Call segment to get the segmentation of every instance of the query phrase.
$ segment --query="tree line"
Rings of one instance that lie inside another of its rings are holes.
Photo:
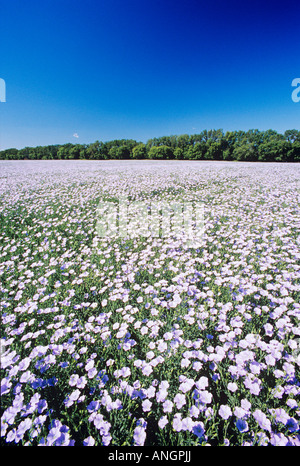
[[[165,136],[150,139],[145,143],[136,141],[132,139],[119,139],[106,142],[98,141],[88,144],[70,144],[41,146],[18,149],[13,148],[0,151],[0,160],[38,160],[45,159],[66,160],[71,159],[96,160],[129,159],[164,159],[187,160],[211,160],[281,162],[300,162],[300,131],[295,129],[287,130],[282,134],[272,130],[261,131],[257,129],[253,129],[246,131],[228,131],[224,133],[222,129],[216,130],[204,130],[200,133],[191,135],[186,134]]]

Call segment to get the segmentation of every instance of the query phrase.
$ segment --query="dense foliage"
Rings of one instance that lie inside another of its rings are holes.
[[[142,163],[38,161],[34,162],[0,162],[0,225],[1,387],[1,446],[71,445],[120,446],[215,446],[300,445],[300,285],[299,280],[300,262],[300,165],[272,164],[202,163]],[[193,201],[203,203],[205,229],[200,247],[188,247],[180,233],[159,237],[141,236],[135,225],[136,201],[145,207],[155,222],[155,205],[162,201],[174,206]],[[128,200],[128,238],[117,235],[100,236],[96,226],[102,219],[106,201],[117,204],[126,195]]]
[[[75,144],[53,145],[33,147],[26,147],[20,150],[13,148],[0,151],[0,159],[4,160],[65,159],[82,159],[99,160],[122,159],[166,159],[189,160],[222,160],[276,162],[300,162],[300,131],[294,129],[288,130],[281,134],[273,130],[261,131],[254,129],[247,131],[228,131],[224,133],[222,129],[217,130],[205,130],[198,134],[190,135],[186,134],[166,136],[150,139],[145,144],[131,139],[123,139],[104,142],[98,140],[90,144]]]

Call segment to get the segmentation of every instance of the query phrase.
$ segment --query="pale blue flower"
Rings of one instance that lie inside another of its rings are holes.
[[[174,398],[174,403],[175,403],[178,410],[182,408],[186,403],[186,398],[184,394],[177,393]]]
[[[135,447],[136,446],[143,446],[145,442],[146,437],[146,433],[144,428],[141,426],[137,426],[134,430],[133,438]]]
[[[176,432],[180,432],[182,429],[182,423],[181,414],[176,413],[173,419],[173,423],[172,424],[173,428]]]
[[[221,417],[225,420],[227,420],[232,414],[231,408],[227,405],[221,405],[218,412]]]
[[[270,421],[265,414],[261,410],[257,409],[253,412],[253,416],[261,428],[270,432],[271,432],[271,425]]]
[[[149,412],[151,410],[152,402],[150,400],[146,399],[142,402],[142,408],[144,412]]]
[[[158,422],[158,426],[162,429],[168,424],[168,421],[167,416],[162,416]]]

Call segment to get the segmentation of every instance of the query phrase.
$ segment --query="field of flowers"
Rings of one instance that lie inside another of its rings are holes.
[[[1,360],[1,445],[106,445],[166,446],[223,445],[299,445],[300,389],[300,165],[286,164],[195,162],[136,162],[34,161],[12,162],[0,161],[0,250]],[[122,196],[147,203],[156,201],[181,202],[192,200],[204,203],[205,229],[201,248],[186,247],[179,237],[119,236],[99,237],[96,228],[99,201],[117,202]]]

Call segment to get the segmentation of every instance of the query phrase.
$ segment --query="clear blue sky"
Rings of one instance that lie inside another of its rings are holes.
[[[6,102],[0,102],[0,148],[72,143],[89,143],[98,140],[106,141],[119,138],[132,138],[142,142],[157,136],[200,132],[204,129],[221,128],[228,130],[257,128],[261,130],[272,128],[280,132],[293,128],[300,129],[300,104],[291,100],[291,81],[300,75],[300,2],[286,0],[278,3],[273,1],[165,0],[0,0],[0,77],[6,81]]]

